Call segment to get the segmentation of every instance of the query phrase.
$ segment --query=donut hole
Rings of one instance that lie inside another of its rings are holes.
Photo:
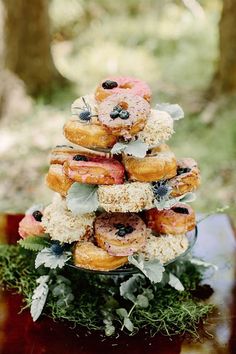
[[[189,214],[189,210],[187,208],[183,207],[174,207],[170,209],[176,213],[183,214]]]
[[[127,102],[122,101],[118,103],[118,107],[119,105],[123,110],[127,110],[129,106]]]
[[[133,88],[133,84],[128,82],[128,83],[123,84],[119,86],[120,88],[125,89],[132,89]]]

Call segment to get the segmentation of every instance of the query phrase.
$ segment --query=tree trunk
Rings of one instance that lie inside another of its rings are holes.
[[[222,13],[220,22],[219,27],[219,43],[220,55],[218,67],[213,83],[216,85],[216,90],[220,93],[232,93],[236,91],[236,0],[224,0]]]
[[[55,86],[64,80],[54,66],[50,49],[50,28],[48,12],[48,0],[2,0],[5,8],[4,31],[4,66],[15,74],[24,81],[28,93],[32,95],[36,95],[50,91]]]

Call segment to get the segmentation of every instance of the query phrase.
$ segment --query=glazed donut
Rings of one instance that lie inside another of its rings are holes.
[[[177,203],[170,209],[162,209],[164,210],[153,209],[146,211],[147,225],[150,229],[160,234],[169,234],[173,235],[184,234],[194,228],[196,224],[195,213],[193,209],[189,205],[182,203]]]
[[[174,122],[174,121],[170,115],[166,112],[153,109],[151,109],[150,114],[147,120],[147,122],[144,128],[137,134],[137,138],[141,141],[145,143],[150,147],[154,147],[166,141],[171,137],[174,132],[173,126]]]
[[[91,150],[83,147],[77,146],[76,148],[72,146],[68,145],[58,145],[51,151],[50,156],[50,164],[62,164],[62,165],[66,162],[68,158],[73,157],[76,155],[81,155],[89,157],[101,157],[108,158],[112,155],[109,153]]]
[[[63,170],[63,166],[59,164],[54,164],[50,165],[49,170],[46,176],[46,183],[49,188],[63,196],[66,196],[69,189],[74,182],[74,181],[69,178],[64,172]]]
[[[139,250],[143,247],[146,240],[146,226],[143,220],[139,216],[135,214],[125,213],[104,213],[99,216],[95,219],[94,229],[95,233],[94,236],[97,243],[101,248],[107,251],[110,255],[117,256],[126,256],[131,255]]]
[[[67,176],[72,180],[80,183],[95,184],[122,184],[124,180],[124,168],[122,164],[118,161],[112,158],[108,159],[99,157],[94,158],[90,158],[82,155],[76,155],[72,158],[69,158],[64,164],[64,171]]]
[[[143,158],[139,158],[123,154],[123,162],[125,169],[128,174],[129,179],[135,181],[148,182],[159,181],[163,179],[167,179],[176,176],[177,166],[176,159],[174,154],[169,148],[166,144],[162,144],[157,147],[150,150],[148,154]]]
[[[74,215],[67,207],[65,199],[60,197],[56,197],[58,198],[54,198],[53,202],[45,208],[42,219],[42,223],[45,229],[45,232],[47,232],[52,240],[56,240],[62,243],[71,243],[75,241],[85,240],[89,239],[93,232],[93,225],[95,218],[95,213],[89,213],[77,215]]]
[[[102,101],[112,94],[121,93],[131,93],[135,95],[139,96],[150,102],[151,98],[151,91],[148,85],[144,82],[138,79],[131,77],[110,77],[106,79],[97,87],[95,97],[98,101]]]
[[[150,234],[148,236],[142,252],[146,260],[152,260],[157,259],[163,264],[164,264],[174,259],[180,255],[187,250],[188,246],[188,240],[185,234],[177,235],[165,235],[157,236]]]
[[[176,176],[168,181],[168,185],[172,188],[172,190],[170,195],[173,197],[177,197],[187,193],[195,190],[199,187],[200,183],[200,171],[195,160],[191,158],[184,158],[177,160],[177,176]]]
[[[153,202],[153,198],[154,198],[152,189],[149,183],[134,182],[132,183],[126,183],[121,185],[101,186],[98,187],[98,198],[100,206],[107,212],[137,212],[141,211],[145,209],[150,209],[154,206]]]
[[[65,137],[71,142],[75,144],[90,148],[110,148],[117,142],[117,138],[110,133],[106,127],[102,126],[97,117],[97,107],[93,96],[88,95],[80,98],[75,101],[72,105],[71,109],[72,113],[72,117],[66,122],[63,129]]]
[[[95,245],[91,242],[78,242],[75,247],[74,252],[74,264],[78,267],[93,270],[109,271],[120,267],[128,262],[128,258],[126,257],[111,256],[104,250]]]
[[[123,94],[116,94],[112,95],[106,99],[98,105],[98,118],[104,127],[108,129],[113,135],[117,136],[121,136],[126,139],[130,138],[144,128],[148,116],[150,111],[150,106],[146,100],[139,96],[136,96],[132,94],[125,93]]]

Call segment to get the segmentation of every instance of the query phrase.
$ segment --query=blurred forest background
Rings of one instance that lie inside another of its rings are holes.
[[[48,168],[47,154],[54,145],[63,142],[62,126],[70,114],[70,105],[76,97],[92,92],[96,84],[104,77],[111,74],[136,76],[147,81],[153,90],[153,105],[158,102],[180,103],[186,114],[185,119],[176,123],[176,133],[170,142],[177,156],[192,157],[199,161],[202,173],[202,184],[195,206],[201,211],[207,211],[230,204],[230,213],[234,216],[236,166],[236,0],[139,0],[112,1],[106,0],[33,0],[0,0],[0,155],[1,159],[0,172],[0,209],[6,211],[22,211],[36,202],[49,202],[52,194],[44,184],[44,176]]]

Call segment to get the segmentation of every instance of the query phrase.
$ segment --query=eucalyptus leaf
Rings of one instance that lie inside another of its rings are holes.
[[[68,209],[72,211],[72,213],[76,215],[81,214],[92,212],[98,209],[99,204],[98,200],[97,193],[98,186],[94,185],[75,183],[77,182],[73,183],[69,190],[66,198],[67,204]]]
[[[184,112],[182,108],[177,104],[161,103],[156,105],[156,109],[158,110],[167,112],[172,118],[174,120],[178,120],[184,118]]]
[[[50,245],[49,239],[47,237],[41,236],[28,236],[27,238],[19,240],[18,242],[20,245],[22,247],[29,250],[34,251],[40,251],[44,248]]]
[[[35,268],[37,268],[41,265],[45,265],[44,266],[52,269],[61,268],[65,265],[65,263],[69,260],[71,256],[71,252],[64,252],[64,253],[60,255],[56,255],[52,252],[51,248],[45,248],[39,252],[36,257],[35,262]]]
[[[180,280],[173,274],[171,273],[169,273],[169,280],[168,284],[174,288],[175,289],[179,291],[184,291],[184,287]]]
[[[183,203],[190,202],[188,203],[195,201],[196,199],[196,194],[191,192],[187,193],[178,200],[181,202],[185,202]]]
[[[35,289],[33,293],[31,306],[30,311],[33,321],[36,321],[40,316],[43,310],[44,306],[45,305],[49,289],[48,284],[47,284],[49,280],[49,276],[45,275],[40,277],[35,281],[39,284]]]

